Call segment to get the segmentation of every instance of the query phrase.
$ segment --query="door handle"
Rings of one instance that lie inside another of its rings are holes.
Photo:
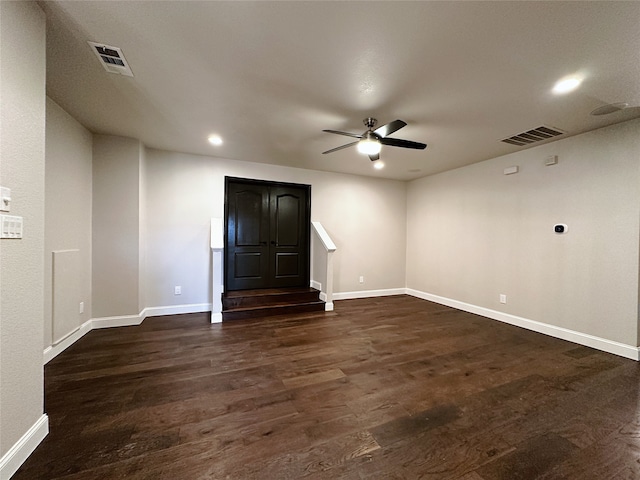
[[[267,245],[267,242],[266,241],[262,241],[261,240],[260,245]]]
[[[270,243],[272,244],[270,245],[276,245],[276,242],[272,240]]]

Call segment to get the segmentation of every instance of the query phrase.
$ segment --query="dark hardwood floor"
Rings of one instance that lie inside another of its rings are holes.
[[[636,362],[410,297],[397,296],[336,302],[336,312],[318,312],[210,325],[206,314],[148,318],[141,326],[92,331],[46,366],[45,410],[50,418],[50,434],[16,474],[13,480],[56,479],[423,479],[504,480],[533,479],[640,479],[640,367]]]

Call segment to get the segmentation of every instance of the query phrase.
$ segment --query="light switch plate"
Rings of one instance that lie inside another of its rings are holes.
[[[10,211],[11,191],[9,188],[0,186],[0,211],[8,212]]]
[[[21,239],[23,234],[23,217],[18,216],[4,215],[0,215],[0,238],[5,239]]]

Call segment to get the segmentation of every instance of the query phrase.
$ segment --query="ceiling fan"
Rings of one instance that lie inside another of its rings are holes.
[[[377,119],[369,117],[362,121],[368,129],[362,134],[356,134],[352,133],[326,129],[324,132],[348,136],[359,139],[359,140],[322,152],[324,154],[328,154],[357,144],[358,151],[369,156],[371,161],[375,161],[379,159],[379,155],[382,145],[386,145],[414,149],[425,149],[427,144],[389,137],[387,136],[397,131],[407,125],[403,120],[395,120],[378,128],[373,130],[377,123]]]

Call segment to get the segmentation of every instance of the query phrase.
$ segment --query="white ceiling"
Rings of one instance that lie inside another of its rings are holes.
[[[39,3],[48,15],[47,46],[47,93],[92,132],[135,137],[154,148],[242,160],[398,179],[413,179],[519,150],[499,140],[545,124],[573,135],[640,116],[640,2],[523,2],[320,2],[50,1]],[[381,124],[400,118],[409,125],[391,136],[429,144],[425,151],[384,146],[380,156],[387,166],[379,172],[353,147],[323,156],[321,152],[352,141],[348,138],[323,132],[323,128],[363,133],[363,118],[377,117]],[[86,41],[121,47],[134,73],[134,78],[106,73]],[[579,89],[562,97],[550,93],[555,81],[569,74],[581,74],[585,80]],[[589,114],[595,107],[625,101],[634,107],[599,118]],[[224,144],[216,148],[206,141],[211,132],[223,136]]]

